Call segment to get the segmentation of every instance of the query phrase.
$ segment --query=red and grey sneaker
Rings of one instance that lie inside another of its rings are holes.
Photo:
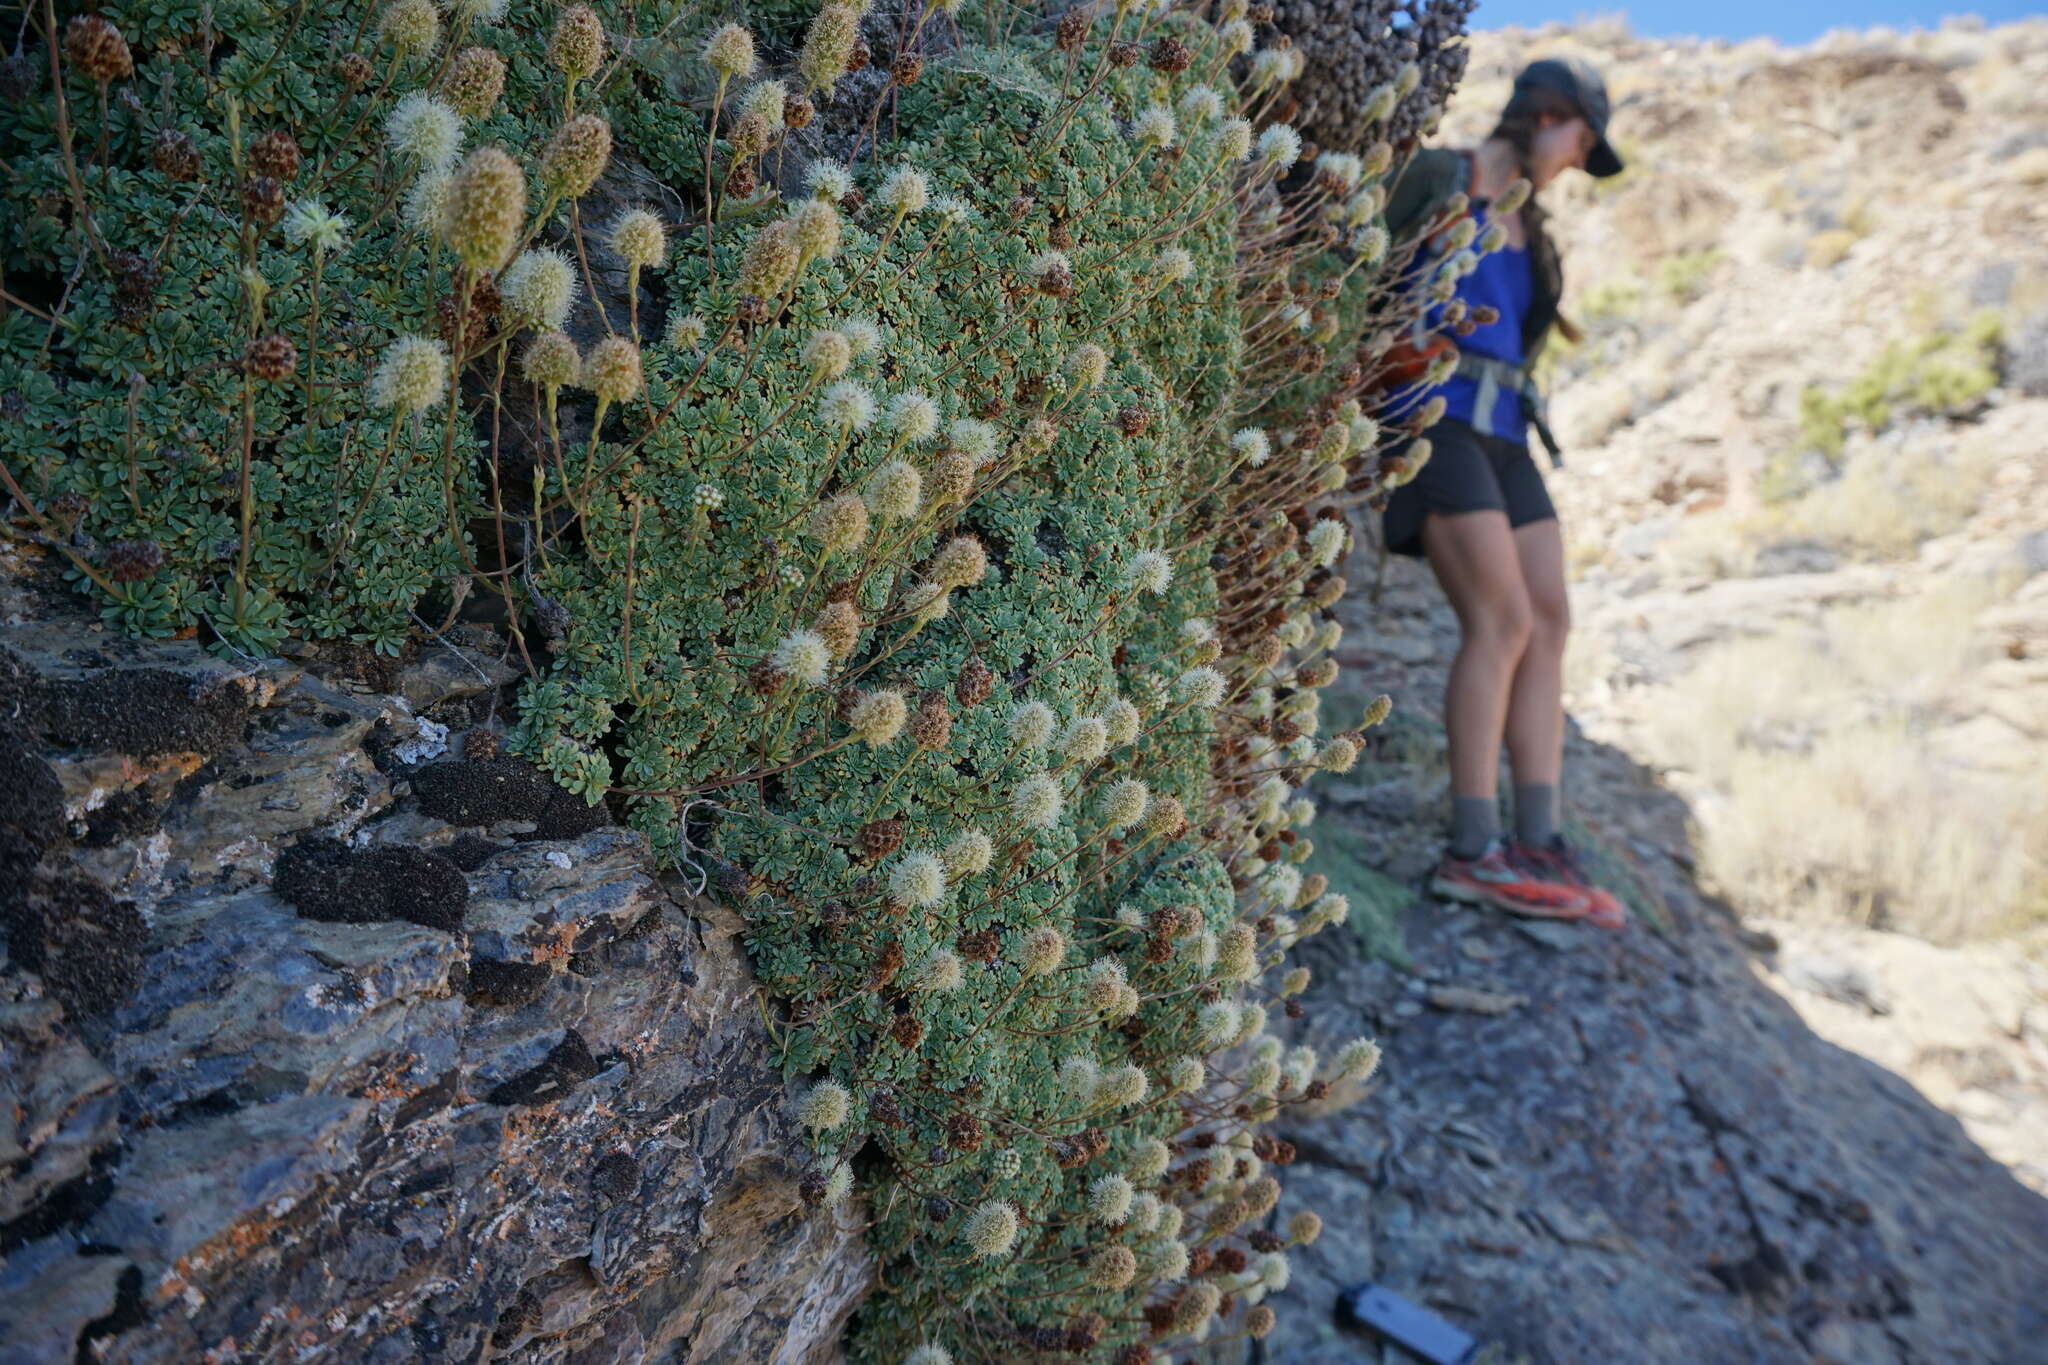
[[[1593,909],[1589,896],[1579,888],[1539,877],[1510,858],[1504,839],[1495,839],[1477,859],[1460,859],[1446,853],[1433,875],[1429,887],[1431,893],[1442,898],[1489,906],[1510,914],[1551,919],[1576,919],[1586,917]]]
[[[1628,924],[1628,913],[1617,897],[1593,884],[1582,869],[1574,848],[1560,835],[1554,835],[1547,845],[1533,845],[1515,841],[1508,846],[1508,860],[1534,877],[1576,889],[1586,896],[1589,904],[1588,921],[1602,928],[1621,929]]]

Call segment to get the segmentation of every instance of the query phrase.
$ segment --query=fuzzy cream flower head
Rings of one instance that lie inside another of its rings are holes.
[[[1129,1247],[1121,1244],[1111,1243],[1100,1247],[1090,1256],[1084,1273],[1088,1285],[1098,1290],[1120,1290],[1126,1288],[1136,1276],[1138,1268],[1136,1253]]]
[[[1099,1065],[1092,1056],[1077,1054],[1064,1058],[1056,1073],[1057,1083],[1064,1094],[1070,1099],[1084,1103],[1092,1102],[1101,1074]]]
[[[1230,1001],[1219,1001],[1201,1007],[1197,1015],[1198,1036],[1204,1050],[1214,1050],[1227,1046],[1237,1037],[1241,1024],[1240,1008]]]
[[[1278,905],[1291,907],[1297,898],[1301,887],[1302,875],[1297,868],[1283,864],[1269,869],[1261,878],[1261,893]]]
[[[1249,466],[1255,468],[1263,466],[1270,457],[1270,440],[1264,431],[1257,428],[1242,428],[1230,437],[1230,446],[1237,457]]]
[[[318,199],[306,199],[294,203],[283,218],[282,228],[287,242],[294,246],[309,246],[321,253],[336,251],[344,245],[350,221],[347,217],[331,212]]]
[[[834,380],[844,374],[850,366],[852,358],[851,346],[843,334],[829,329],[820,329],[812,333],[803,346],[801,354],[802,362],[815,378],[822,380]]]
[[[400,161],[426,171],[445,170],[451,167],[459,151],[462,139],[462,119],[451,106],[435,96],[416,91],[401,97],[384,123],[386,145]]]
[[[849,725],[861,741],[871,747],[882,747],[893,741],[905,726],[908,716],[907,702],[902,693],[892,690],[880,690],[867,693],[855,704],[849,716]]]
[[[667,233],[659,218],[645,209],[633,209],[622,214],[613,224],[610,234],[610,246],[630,267],[647,268],[659,267],[667,257]]]
[[[916,1347],[903,1358],[902,1365],[954,1365],[954,1358],[949,1351],[938,1345],[927,1343]]]
[[[1340,893],[1330,892],[1318,897],[1311,905],[1302,927],[1304,936],[1320,931],[1325,928],[1347,920],[1350,912],[1349,899]]]
[[[1107,1226],[1123,1222],[1129,1210],[1135,1192],[1129,1180],[1121,1174],[1108,1173],[1096,1178],[1090,1185],[1088,1199],[1089,1215],[1092,1221]]]
[[[1154,595],[1163,594],[1171,584],[1173,573],[1172,560],[1161,551],[1147,550],[1134,555],[1124,568],[1123,585],[1129,591]]]
[[[939,413],[936,402],[920,391],[913,390],[898,394],[891,399],[886,410],[885,426],[902,442],[915,443],[929,439],[938,429]]]
[[[1178,103],[1178,111],[1181,119],[1189,124],[1205,123],[1220,117],[1224,107],[1221,95],[1211,86],[1205,84],[1196,86],[1183,93]]]
[[[369,394],[372,406],[379,409],[392,409],[403,416],[439,405],[446,393],[449,363],[447,349],[440,341],[408,336],[399,339],[386,349],[370,381]]]
[[[1328,741],[1317,755],[1317,766],[1322,770],[1340,774],[1349,772],[1356,764],[1359,752],[1357,744],[1347,737],[1339,735]]]
[[[1171,1150],[1163,1140],[1155,1137],[1141,1140],[1133,1150],[1130,1165],[1130,1176],[1134,1181],[1150,1182],[1164,1175],[1171,1162]],[[1155,1228],[1161,1211],[1156,1208],[1151,1211]]]
[[[988,563],[986,552],[979,538],[971,534],[951,537],[934,555],[928,569],[927,580],[950,588],[970,587],[979,584],[987,575]]]
[[[1123,829],[1138,824],[1143,818],[1151,798],[1149,788],[1141,779],[1125,777],[1112,782],[1105,791],[1101,800],[1101,809],[1106,824],[1113,829]]]
[[[1225,22],[1219,31],[1219,41],[1223,51],[1233,56],[1251,52],[1256,42],[1255,33],[1250,23],[1241,18]]]
[[[1154,104],[1139,113],[1132,126],[1132,139],[1142,147],[1165,148],[1172,146],[1177,136],[1177,124],[1172,111],[1165,106]]]
[[[975,1256],[982,1259],[992,1259],[1004,1256],[1012,1249],[1019,1231],[1019,1216],[1013,1205],[1004,1200],[992,1200],[983,1204],[967,1219],[964,1231],[965,1237]]]
[[[1298,161],[1302,148],[1301,136],[1288,124],[1272,124],[1259,135],[1257,146],[1260,163],[1278,172],[1284,172]]]
[[[1376,1071],[1381,1059],[1381,1051],[1375,1041],[1359,1037],[1344,1045],[1339,1051],[1335,1059],[1337,1074],[1345,1079],[1368,1080]]]
[[[1246,88],[1251,93],[1266,91],[1291,79],[1294,73],[1290,51],[1268,47],[1253,53]]]
[[[825,1079],[809,1090],[799,1105],[797,1119],[802,1127],[815,1132],[836,1130],[845,1124],[851,1113],[851,1095],[837,1080]]]
[[[1491,254],[1499,251],[1507,244],[1507,235],[1505,227],[1500,222],[1492,222],[1477,239],[1478,250],[1483,254]]]
[[[582,360],[574,342],[560,331],[547,331],[536,336],[528,345],[522,357],[522,372],[527,380],[550,392],[580,383]]]
[[[942,857],[948,877],[955,879],[985,872],[993,862],[994,844],[987,834],[977,829],[968,829],[960,833],[943,851]]]
[[[876,405],[871,392],[864,386],[854,382],[844,381],[831,385],[820,400],[820,419],[828,426],[846,432],[866,429],[875,419]]]
[[[889,880],[889,890],[892,897],[915,908],[925,909],[935,906],[944,899],[947,887],[945,868],[939,857],[928,852],[914,852],[905,855],[892,871]],[[955,958],[953,970],[954,984],[958,985],[959,967]]]
[[[574,265],[564,253],[548,248],[531,248],[522,252],[502,273],[497,284],[507,316],[518,325],[538,331],[559,331],[566,322],[578,290]]]
[[[1034,774],[1023,779],[1013,790],[1011,808],[1014,815],[1025,827],[1032,829],[1048,829],[1059,823],[1064,805],[1064,794],[1057,781],[1046,774]]]
[[[629,339],[614,336],[600,340],[591,350],[584,363],[583,385],[601,399],[613,403],[629,401],[642,390],[642,361],[640,349]]]
[[[975,211],[972,205],[965,200],[956,196],[938,196],[931,201],[931,209],[943,229],[952,229],[963,225],[975,218]]]
[[[1098,717],[1082,716],[1071,721],[1059,740],[1059,754],[1068,763],[1091,763],[1103,757],[1108,747],[1108,732],[1106,724]]]
[[[610,126],[604,119],[592,114],[581,114],[571,119],[558,130],[544,147],[540,160],[540,177],[550,194],[570,198],[579,197],[590,189],[609,163],[612,142]]]
[[[830,649],[825,639],[814,630],[800,629],[786,634],[770,654],[770,662],[798,682],[808,686],[820,686],[825,682],[831,661]]]
[[[811,199],[799,204],[790,216],[792,239],[803,262],[829,259],[838,253],[842,239],[842,222],[839,212],[833,204],[822,199]]]
[[[1348,450],[1349,438],[1348,426],[1340,422],[1332,422],[1324,427],[1317,435],[1314,450],[1315,459],[1321,462],[1330,462],[1343,459]]]
[[[1206,665],[1186,670],[1176,682],[1175,693],[1183,701],[1198,709],[1212,709],[1221,704],[1227,692],[1227,679],[1217,670]]]
[[[1095,387],[1103,382],[1108,370],[1110,357],[1102,347],[1092,342],[1081,342],[1070,350],[1063,365],[1071,389],[1076,391]]]
[[[1532,188],[1531,183],[1525,178],[1517,177],[1496,198],[1491,207],[1491,214],[1496,218],[1506,217],[1520,210],[1528,201]]]
[[[502,21],[509,8],[509,0],[452,0],[448,7],[451,13],[456,19],[472,24],[494,24]]]
[[[414,182],[406,194],[401,213],[404,224],[417,235],[430,241],[438,241],[452,175],[448,170],[425,170]]]
[[[1347,194],[1358,187],[1364,175],[1363,161],[1355,155],[1341,152],[1326,151],[1319,154],[1314,163],[1319,174],[1331,176],[1339,182]]]
[[[865,318],[850,318],[837,323],[837,330],[847,337],[853,349],[854,356],[858,358],[877,352],[881,346],[883,338],[881,330],[872,320]]]
[[[1123,1108],[1142,1103],[1151,1090],[1150,1078],[1140,1065],[1127,1064],[1106,1072],[1098,1083],[1095,1097],[1098,1103],[1112,1108]],[[1134,1009],[1119,1011],[1127,1015],[1136,1011]],[[1125,987],[1126,993],[1135,994],[1130,987]]]
[[[833,203],[843,200],[854,188],[854,180],[848,168],[837,160],[821,157],[810,163],[805,172],[805,184],[814,198]]]
[[[800,262],[790,219],[778,219],[765,224],[756,231],[743,254],[739,274],[741,289],[764,300],[778,295],[794,276]]]
[[[604,57],[606,39],[602,23],[595,11],[586,5],[576,4],[561,10],[549,39],[547,50],[549,62],[573,81],[587,80],[596,73]]]
[[[1059,928],[1047,925],[1034,930],[1026,937],[1019,962],[1020,972],[1027,977],[1039,977],[1052,974],[1063,966],[1068,950],[1067,940]]]
[[[740,25],[728,23],[716,30],[707,42],[703,55],[706,63],[722,81],[749,78],[756,68],[757,57],[754,39],[750,31]]]
[[[1153,273],[1162,286],[1177,283],[1192,276],[1196,265],[1191,254],[1184,249],[1177,247],[1170,247],[1161,251],[1155,258],[1153,264]]]
[[[393,0],[383,11],[378,22],[379,35],[399,59],[407,61],[417,60],[428,56],[439,43],[441,25],[439,14],[431,0]]]
[[[892,459],[878,468],[870,475],[863,495],[871,514],[885,523],[906,521],[917,514],[922,502],[922,477],[914,465],[902,459]]]
[[[958,418],[948,426],[948,440],[953,449],[967,456],[978,467],[994,459],[1000,450],[1000,435],[995,427],[987,422],[971,418]]]
[[[925,174],[911,167],[903,166],[895,169],[886,178],[875,194],[875,203],[898,219],[923,210],[930,201],[929,181]]]
[[[808,91],[822,91],[829,95],[837,81],[846,71],[859,38],[858,25],[866,6],[861,3],[828,3],[822,6],[810,25],[798,54],[797,68]]]
[[[1008,717],[1008,730],[1012,743],[1020,750],[1029,752],[1041,750],[1050,742],[1056,725],[1056,718],[1049,706],[1037,700],[1026,700],[1013,705]]]
[[[1137,737],[1142,726],[1142,716],[1135,705],[1123,698],[1116,698],[1107,703],[1100,714],[1107,731],[1111,747],[1121,747],[1130,743]]]
[[[785,84],[781,80],[763,79],[749,86],[738,102],[738,107],[742,115],[751,114],[759,118],[771,129],[782,129],[785,125],[784,109],[788,94]]]
[[[1243,161],[1250,155],[1253,144],[1253,129],[1249,121],[1241,118],[1233,118],[1220,125],[1214,137],[1214,144],[1220,159],[1227,163]]]
[[[1307,537],[1311,563],[1319,567],[1331,565],[1343,550],[1347,537],[1347,529],[1341,521],[1325,519],[1318,521],[1311,527]]]

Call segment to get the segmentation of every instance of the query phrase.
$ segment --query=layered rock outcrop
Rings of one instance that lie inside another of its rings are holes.
[[[449,645],[381,670],[380,687],[325,660],[228,667],[185,642],[136,642],[49,616],[0,629],[9,718],[7,944],[0,971],[0,1361],[107,1360],[815,1361],[836,1358],[841,1325],[869,1278],[858,1234],[799,1197],[783,1096],[731,915],[654,875],[645,842],[518,763],[455,756],[451,733],[485,751],[496,688],[511,676],[491,651]]]

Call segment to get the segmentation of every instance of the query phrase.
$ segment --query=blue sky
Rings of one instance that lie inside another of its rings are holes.
[[[1937,27],[1945,14],[1974,13],[1993,25],[2040,13],[2040,5],[2022,0],[1998,0],[1977,4],[1915,4],[1907,0],[1819,0],[1803,4],[1788,4],[1781,0],[1724,0],[1712,5],[1655,0],[1635,4],[1582,6],[1559,0],[1480,0],[1469,24],[1477,29],[1517,25],[1534,27],[1550,21],[1617,13],[1626,14],[1634,32],[1648,36],[1693,35],[1737,40],[1766,35],[1789,44],[1806,44],[1833,27],[1865,28],[1883,24],[1900,30]]]

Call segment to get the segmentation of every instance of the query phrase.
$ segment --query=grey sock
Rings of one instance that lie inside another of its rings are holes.
[[[1534,846],[1547,845],[1557,832],[1556,821],[1558,787],[1554,784],[1515,785],[1514,792],[1515,837],[1522,843]]]
[[[1453,857],[1467,859],[1477,858],[1500,833],[1498,803],[1495,797],[1454,796],[1453,823],[1449,849]]]

